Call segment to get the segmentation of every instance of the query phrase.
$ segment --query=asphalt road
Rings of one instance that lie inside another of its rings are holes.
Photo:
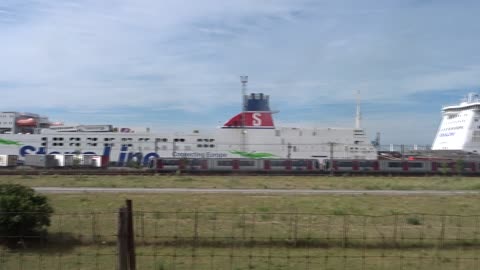
[[[112,188],[90,187],[34,187],[37,192],[48,194],[68,194],[91,193],[134,193],[145,194],[149,193],[156,194],[177,194],[181,193],[188,194],[234,194],[257,195],[368,195],[391,196],[441,196],[464,195],[480,195],[480,191],[454,190],[373,190],[342,190],[338,189],[330,190],[291,189],[227,189],[195,188]]]

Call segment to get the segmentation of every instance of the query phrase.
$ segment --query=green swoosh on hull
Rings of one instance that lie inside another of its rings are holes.
[[[0,138],[0,144],[7,145],[23,145],[20,142],[16,141],[9,140]]]
[[[254,152],[235,151],[234,151],[230,151],[230,153],[239,155],[243,157],[250,158],[265,158],[276,157],[276,156],[270,153]]]

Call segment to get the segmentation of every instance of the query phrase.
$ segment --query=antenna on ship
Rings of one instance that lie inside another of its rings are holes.
[[[242,146],[241,144],[242,151],[246,151],[246,134],[247,132],[245,128],[245,114],[247,107],[247,90],[248,76],[243,75],[239,77],[242,84],[242,111],[241,120]]]
[[[357,91],[356,104],[356,110],[355,125],[355,129],[361,129],[361,118],[360,101],[360,91]]]
[[[248,76],[240,76],[240,78],[242,85],[242,112],[245,112],[246,108],[246,100],[247,90]],[[244,126],[243,120],[242,122],[242,126]]]

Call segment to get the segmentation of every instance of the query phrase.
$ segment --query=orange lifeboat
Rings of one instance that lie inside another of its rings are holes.
[[[17,125],[20,126],[26,126],[28,127],[37,126],[37,121],[33,118],[29,118],[25,119],[18,119],[16,122]]]

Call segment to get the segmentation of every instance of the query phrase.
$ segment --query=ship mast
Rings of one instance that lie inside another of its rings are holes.
[[[241,146],[241,151],[245,152],[246,150],[246,141],[247,131],[245,128],[246,124],[245,123],[245,114],[247,105],[246,102],[247,90],[248,76],[242,75],[244,76],[240,76],[240,78],[242,85],[242,105],[241,124],[241,141],[242,139]]]
[[[357,91],[356,104],[356,110],[355,125],[355,129],[361,129],[361,118],[360,101],[360,91]]]

